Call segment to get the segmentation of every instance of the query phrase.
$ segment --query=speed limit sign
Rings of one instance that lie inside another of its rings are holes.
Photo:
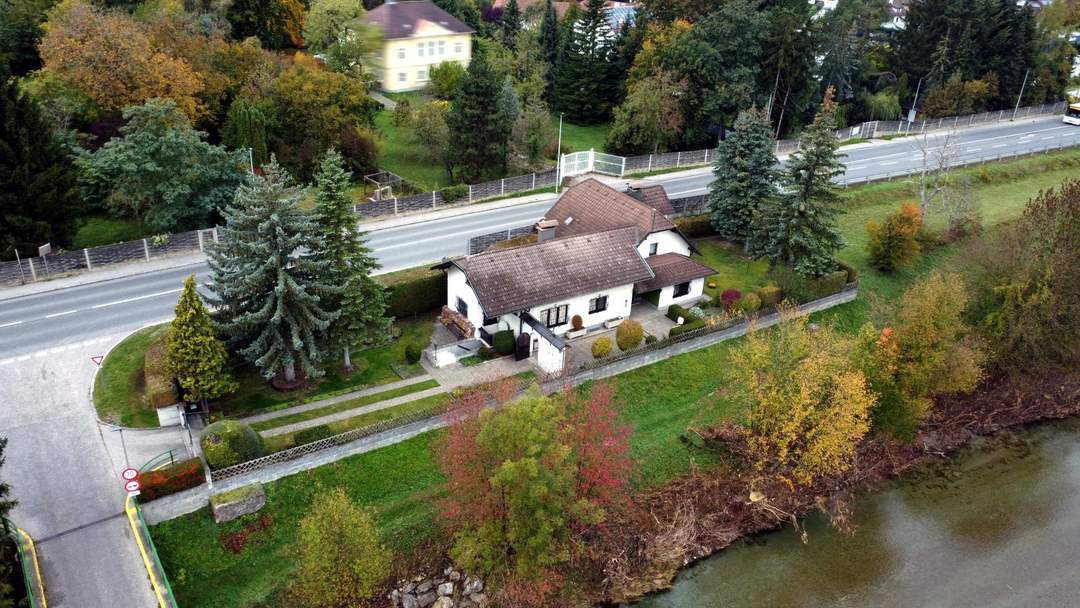
[[[126,481],[130,481],[135,480],[139,477],[139,471],[134,468],[128,467],[123,470],[121,474],[122,478]]]

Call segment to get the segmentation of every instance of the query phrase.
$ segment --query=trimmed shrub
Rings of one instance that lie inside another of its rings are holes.
[[[658,339],[655,335],[649,334],[650,335],[646,335],[644,341],[646,345],[650,345],[655,343],[659,340]]]
[[[439,192],[443,199],[447,203],[452,203],[467,197],[469,192],[469,185],[452,185],[440,189]]]
[[[146,502],[198,486],[205,482],[205,474],[201,462],[197,457],[172,464],[168,467],[140,474],[141,489],[140,494],[140,501]]]
[[[687,322],[695,319],[694,315],[691,314],[689,310],[682,306],[677,304],[673,304],[668,309],[666,313],[667,318],[678,323],[678,319],[681,317]]]
[[[583,321],[581,315],[574,315],[571,320],[572,322],[572,326],[574,330],[578,330],[582,329],[583,325]]]
[[[846,282],[851,283],[856,282],[858,274],[856,268],[850,264],[846,262],[840,260],[836,260],[838,268],[845,271],[847,275]]]
[[[145,384],[145,393],[147,404],[153,409],[174,404],[179,401],[171,375],[168,371],[167,360],[167,344],[168,332],[163,332],[161,336],[150,344],[144,356],[143,369]]]
[[[612,349],[612,345],[611,340],[605,336],[597,339],[592,344],[591,349],[593,357],[599,359],[609,355]]]
[[[676,219],[674,223],[679,230],[686,236],[690,238],[695,238],[714,235],[715,230],[708,215],[702,215]]]
[[[616,342],[621,351],[627,351],[638,347],[641,343],[644,336],[644,332],[640,322],[628,319],[621,322],[617,328],[616,333]]]
[[[410,364],[415,364],[420,361],[422,350],[418,344],[414,343],[408,343],[404,350],[404,356],[406,361]]]
[[[681,335],[693,331],[706,327],[706,322],[702,319],[695,319],[689,322],[671,328],[668,333],[669,338]]]
[[[770,285],[760,288],[756,293],[762,306],[774,306],[780,303],[783,298],[783,294],[782,289],[778,286]]]
[[[783,292],[786,296],[802,303],[837,293],[843,289],[847,281],[847,272],[843,270],[838,270],[816,278],[802,276],[786,267],[777,268]]]
[[[495,353],[492,349],[485,345],[482,345],[478,351],[478,355],[481,359],[485,360],[489,360],[495,357]]]
[[[513,330],[502,330],[494,334],[492,338],[492,345],[498,354],[504,356],[514,353],[515,347],[515,339]]]
[[[210,425],[203,432],[200,439],[200,443],[208,464],[213,469],[221,469],[254,459],[263,455],[264,448],[261,436],[248,425],[234,420],[221,420]]]
[[[298,446],[314,442],[335,435],[327,425],[323,424],[298,431],[293,434],[293,440],[294,446]]]
[[[743,312],[750,314],[758,311],[761,307],[761,300],[757,294],[753,293],[747,293],[742,299],[739,304],[739,306]]]
[[[387,315],[399,318],[411,317],[440,309],[447,302],[446,280],[444,272],[436,270],[422,270],[389,277],[389,282],[385,283],[387,294]],[[377,277],[378,280],[388,280],[381,277]]]
[[[689,309],[690,314],[695,317],[702,318],[707,315],[701,307],[695,305]]]
[[[722,306],[726,309],[731,309],[742,297],[742,293],[736,289],[725,289],[720,296]]]

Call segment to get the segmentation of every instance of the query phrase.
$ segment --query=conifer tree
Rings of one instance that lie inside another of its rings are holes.
[[[473,56],[467,73],[453,102],[447,121],[450,132],[450,149],[455,150],[458,160],[459,177],[468,182],[478,181],[484,174],[496,172],[504,166],[508,141],[512,128],[512,122],[500,108],[502,83],[487,62],[482,52]]]
[[[801,275],[815,277],[835,269],[834,252],[843,246],[843,240],[837,228],[836,218],[842,212],[832,179],[844,172],[845,166],[840,162],[838,154],[839,140],[836,135],[835,103],[831,86],[813,123],[803,133],[798,151],[790,157],[785,177],[785,195],[766,207],[759,216],[755,229],[755,257],[770,259],[771,264],[786,263]]]
[[[347,191],[350,184],[350,175],[344,168],[342,157],[335,149],[326,151],[316,176],[315,214],[320,234],[321,249],[315,252],[316,257],[329,263],[329,271],[325,278],[326,282],[342,287],[342,293],[332,298],[339,315],[330,326],[328,334],[328,347],[341,350],[343,354],[343,367],[346,372],[352,372],[351,349],[354,345],[371,345],[388,335],[391,320],[386,315],[386,291],[370,276],[379,265],[364,242],[364,234],[359,230],[353,207],[353,201]]]
[[[557,110],[565,112],[568,121],[581,123],[594,123],[606,120],[610,115],[619,87],[614,39],[614,35],[603,11],[604,0],[589,0],[583,13],[569,28],[569,39],[558,60],[553,96],[553,104]]]
[[[6,259],[15,259],[14,249],[24,256],[35,254],[39,245],[48,242],[61,245],[68,244],[76,228],[75,215],[81,204],[76,183],[77,175],[72,157],[61,143],[44,117],[37,103],[20,91],[14,78],[9,79],[5,64],[0,60],[0,256]]]
[[[213,278],[211,303],[217,307],[217,323],[231,345],[268,380],[281,372],[287,385],[296,383],[298,367],[310,378],[322,375],[317,365],[322,358],[323,338],[338,314],[326,305],[326,299],[340,292],[340,288],[326,282],[330,267],[330,261],[317,258],[310,253],[321,249],[314,217],[297,207],[305,194],[303,189],[291,185],[291,180],[272,156],[270,163],[264,167],[265,175],[252,177],[238,192],[232,204],[227,207],[220,242],[210,247],[208,259]]]
[[[175,318],[171,325],[168,340],[168,367],[170,372],[180,383],[184,391],[183,398],[187,401],[205,401],[235,391],[237,386],[228,367],[228,355],[223,343],[218,337],[209,314],[198,294],[194,274],[185,279],[183,291],[175,308]]]
[[[546,74],[549,97],[550,95],[556,67],[561,47],[561,37],[558,17],[551,0],[545,0],[544,11],[539,28],[539,41],[544,58],[548,65]]]
[[[719,235],[726,239],[743,243],[746,251],[754,249],[751,226],[754,214],[777,197],[777,160],[773,152],[774,147],[769,120],[763,111],[753,107],[737,116],[732,133],[719,145],[713,169],[715,179],[710,186],[709,205],[711,212],[711,222]]]
[[[503,43],[509,48],[514,48],[517,36],[522,27],[522,17],[517,0],[509,0],[507,3],[502,15],[502,35]]]

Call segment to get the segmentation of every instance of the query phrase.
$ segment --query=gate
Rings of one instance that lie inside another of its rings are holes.
[[[625,167],[625,157],[610,154],[598,153],[593,150],[578,152],[563,155],[561,159],[561,177],[568,177],[592,172],[622,177]]]
[[[610,154],[600,153],[594,153],[593,168],[593,172],[622,177],[625,166],[625,157]]]

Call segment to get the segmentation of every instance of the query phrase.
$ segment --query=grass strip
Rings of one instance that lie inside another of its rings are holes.
[[[144,372],[144,356],[150,345],[167,331],[168,323],[140,329],[126,338],[110,351],[103,362],[95,380],[93,398],[98,417],[104,421],[129,427],[158,427],[157,413],[145,403],[144,394],[145,385]]]
[[[437,387],[439,383],[433,379],[344,401],[318,408],[259,422],[251,425],[257,432],[306,421],[395,398]]]

